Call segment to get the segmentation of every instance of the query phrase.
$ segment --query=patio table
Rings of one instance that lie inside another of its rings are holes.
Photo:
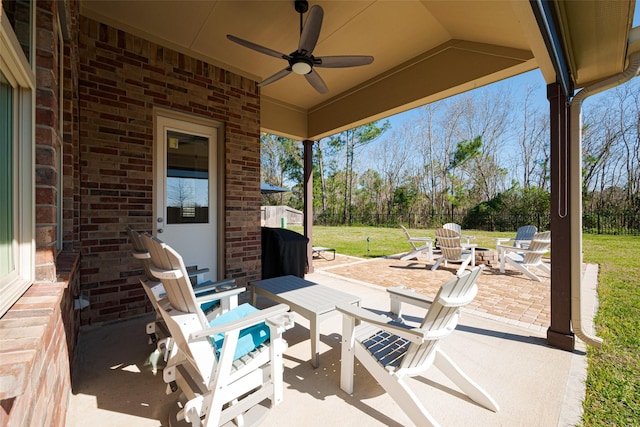
[[[322,285],[302,279],[296,276],[289,275],[285,276],[250,282],[252,293],[252,304],[256,304],[257,295],[262,295],[274,301],[287,304],[295,312],[309,320],[310,324],[311,358],[311,365],[317,368],[319,364],[319,324],[328,317],[337,312],[335,304],[353,304],[359,307],[361,299],[356,296]]]

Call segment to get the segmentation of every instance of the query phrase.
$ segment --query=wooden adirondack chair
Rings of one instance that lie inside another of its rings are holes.
[[[435,271],[444,260],[445,266],[450,262],[462,263],[460,267],[457,271],[458,275],[462,273],[468,265],[475,266],[475,244],[465,244],[461,243],[461,238],[459,233],[450,229],[443,228],[435,230],[436,239],[442,255],[436,259],[436,263],[430,268]]]
[[[293,327],[293,318],[287,305],[281,304],[261,311],[247,304],[243,304],[209,321],[201,309],[192,288],[181,256],[170,247],[159,240],[144,234],[142,239],[151,257],[150,270],[154,276],[160,278],[166,291],[166,298],[159,303],[159,310],[175,342],[174,351],[163,373],[164,381],[182,392],[186,399],[175,416],[178,421],[183,419],[195,426],[216,427],[232,420],[241,425],[257,425],[268,412],[262,401],[270,400],[272,406],[281,402],[283,397],[283,370],[282,355],[288,346],[281,336],[284,330]]]
[[[460,225],[455,223],[447,223],[442,226],[442,228],[451,230],[455,231],[459,234],[462,239],[465,239],[467,244],[469,244],[471,239],[475,239],[475,236],[466,235],[462,234],[462,230]]]
[[[406,236],[408,241],[412,248],[407,254],[404,255],[399,259],[404,260],[418,259],[417,258],[420,254],[426,251],[429,262],[433,259],[432,246],[432,239],[428,237],[412,237],[404,226],[400,225],[403,231]]]
[[[537,233],[533,236],[530,243],[527,248],[519,248],[508,246],[497,245],[501,254],[500,259],[500,271],[504,273],[505,262],[515,268],[527,276],[532,280],[536,281],[540,281],[539,277],[531,271],[531,268],[536,268],[550,274],[550,267],[543,262],[543,256],[548,252],[551,241],[551,231]]]
[[[401,289],[391,289],[392,301],[392,309],[400,310],[399,303],[410,303],[421,307],[430,306],[419,328],[415,328],[396,321],[387,316],[375,314],[363,308],[341,305],[336,308],[344,314],[343,324],[341,382],[341,389],[350,394],[353,393],[354,355],[363,365],[417,426],[438,425],[415,393],[410,388],[405,378],[421,375],[434,365],[449,378],[466,394],[473,400],[487,409],[497,412],[499,407],[492,397],[465,374],[455,364],[440,348],[439,341],[454,331],[458,321],[460,307],[471,303],[477,292],[476,281],[484,266],[479,266],[443,284],[432,303],[429,298]]]

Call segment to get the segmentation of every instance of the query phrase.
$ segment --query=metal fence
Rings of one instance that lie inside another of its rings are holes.
[[[464,228],[491,231],[515,231],[518,227],[531,224],[536,226],[540,230],[550,230],[550,216],[548,212],[542,213],[533,213],[526,215],[508,215],[504,214],[496,215],[473,215],[469,212],[441,215],[420,214],[416,213],[401,215],[370,212],[368,213],[352,214],[350,218],[345,219],[343,214],[317,214],[314,219],[314,224],[332,226],[350,225],[354,226],[359,225],[385,227],[396,227],[400,224],[407,225],[411,228],[437,228],[448,222],[458,223]],[[631,235],[640,236],[640,220],[637,215],[583,212],[583,232],[590,234]]]

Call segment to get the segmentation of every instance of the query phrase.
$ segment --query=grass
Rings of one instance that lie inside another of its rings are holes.
[[[409,251],[410,247],[403,232],[400,228],[367,227],[363,226],[357,227],[337,227],[313,226],[313,238],[314,246],[322,246],[335,248],[337,253],[364,258],[371,258],[387,256]],[[480,247],[494,248],[496,243],[492,238],[499,237],[513,237],[516,233],[503,232],[469,231],[465,229],[465,233],[477,237],[470,243],[475,243]],[[432,230],[407,229],[412,237],[434,237]],[[293,230],[302,233],[302,227],[288,227]]]
[[[599,309],[595,319],[597,335],[605,340],[601,348],[589,347],[587,351],[588,369],[582,426],[640,426],[640,237],[629,236],[583,235],[584,262],[599,264],[599,284],[598,289]],[[379,257],[404,252],[410,249],[401,228],[353,227],[333,227],[313,226],[314,245],[332,247],[341,254],[365,258]],[[476,236],[475,242],[480,247],[495,247],[494,237],[512,237],[515,233],[506,233],[465,230],[465,233]],[[419,230],[409,229],[410,234],[414,237],[433,236],[433,230]],[[290,227],[296,231],[302,232],[302,227]]]
[[[599,307],[595,320],[598,336],[603,338],[604,342],[601,348],[588,348],[588,370],[583,420],[583,426],[640,426],[640,238],[629,236],[593,236],[589,235],[584,237],[584,261],[599,264],[599,283],[598,287]]]

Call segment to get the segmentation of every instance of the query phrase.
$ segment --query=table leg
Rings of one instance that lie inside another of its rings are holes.
[[[311,363],[314,368],[317,368],[319,365],[319,342],[320,344],[319,335],[319,321],[317,315],[312,315],[310,318],[310,330],[311,352]]]

